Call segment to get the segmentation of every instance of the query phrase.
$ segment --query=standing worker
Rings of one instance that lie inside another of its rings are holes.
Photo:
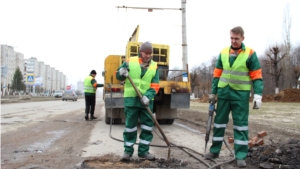
[[[116,76],[118,80],[122,81],[126,79],[124,86],[124,108],[126,119],[125,125],[125,129],[123,133],[124,143],[124,154],[121,160],[129,160],[132,155],[134,151],[133,145],[136,143],[137,135],[137,129],[138,119],[140,119],[141,127],[141,132],[139,136],[140,140],[138,147],[138,156],[145,159],[150,160],[154,160],[155,156],[149,153],[149,144],[151,143],[153,136],[152,131],[154,124],[152,118],[146,110],[145,106],[149,106],[150,110],[153,112],[154,97],[157,94],[160,87],[159,84],[159,75],[157,67],[157,63],[152,60],[152,44],[148,42],[144,42],[140,47],[139,56],[131,57],[126,60],[118,69]],[[130,76],[143,97],[140,99],[130,82],[126,77],[129,75]]]
[[[249,101],[251,86],[251,81],[252,81],[254,92],[254,97],[253,102],[257,109],[260,107],[262,98],[263,84],[261,66],[255,51],[242,43],[244,39],[244,32],[241,26],[232,28],[230,32],[231,46],[221,51],[214,70],[214,76],[212,84],[212,93],[209,97],[209,101],[216,102],[216,95],[218,96],[218,100],[213,132],[212,145],[209,153],[205,154],[205,159],[214,159],[218,157],[221,149],[224,137],[225,129],[229,119],[229,113],[232,112],[233,125],[234,131],[234,146],[236,162],[238,167],[246,167],[245,159],[248,152],[248,125],[249,105]]]
[[[85,102],[86,107],[85,112],[85,120],[89,120],[89,112],[91,116],[90,117],[91,121],[93,119],[97,119],[94,115],[95,106],[96,100],[96,93],[97,87],[103,87],[103,84],[97,84],[97,82],[95,79],[95,78],[97,74],[95,70],[93,70],[89,73],[91,74],[85,78],[84,82],[84,86]]]

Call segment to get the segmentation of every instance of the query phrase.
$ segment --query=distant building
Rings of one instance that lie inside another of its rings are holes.
[[[24,76],[24,55],[22,53],[16,52],[16,69],[18,66],[20,70],[23,76]],[[23,80],[25,80],[24,77]]]
[[[0,53],[1,57],[1,67],[6,67],[7,72],[5,76],[1,76],[1,81],[2,85],[7,87],[9,83],[11,85],[12,80],[16,69],[16,51],[15,53],[13,46],[1,45],[1,49]]]
[[[84,91],[84,85],[83,81],[78,81],[77,84],[77,90],[83,93]]]
[[[39,91],[41,92],[43,91],[48,92],[56,90],[60,90],[65,88],[67,79],[65,75],[61,72],[53,68],[41,61],[39,61],[34,56],[28,59],[24,59],[24,55],[20,52],[16,52],[12,46],[5,45],[1,45],[0,51],[1,61],[1,83],[2,87],[7,89],[8,84],[12,85],[11,84],[16,68],[19,67],[21,72],[23,76],[23,80],[27,83],[27,77],[29,74],[34,76],[39,77],[38,80],[42,81],[42,86],[39,86]],[[33,88],[29,85],[27,85],[26,92],[32,92]]]

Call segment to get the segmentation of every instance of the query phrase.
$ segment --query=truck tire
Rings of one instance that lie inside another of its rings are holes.
[[[167,119],[166,122],[166,124],[170,124],[169,125],[173,124],[174,120],[175,119]]]
[[[112,120],[112,124],[121,124],[122,123],[122,119],[120,118],[115,118],[113,119]],[[106,124],[110,124],[110,122],[111,118],[109,117],[105,117],[105,122]]]
[[[112,124],[121,124],[122,123],[122,119],[120,118],[117,118],[113,119],[113,121],[114,123]]]
[[[166,124],[167,120],[165,119],[160,119],[156,121],[160,124]]]
[[[105,117],[105,122],[106,124],[110,124],[110,118],[109,117]]]

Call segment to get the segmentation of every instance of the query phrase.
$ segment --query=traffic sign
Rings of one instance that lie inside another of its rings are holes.
[[[27,79],[28,82],[34,82],[34,77],[32,76],[28,76]]]
[[[26,83],[29,84],[33,84],[35,82],[35,78],[34,74],[27,74],[26,77]]]

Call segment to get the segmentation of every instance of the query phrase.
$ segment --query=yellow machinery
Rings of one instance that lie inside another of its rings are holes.
[[[190,108],[190,94],[191,90],[189,73],[185,71],[181,70],[169,70],[169,61],[172,59],[170,55],[169,45],[163,44],[158,44],[152,43],[153,48],[152,59],[157,62],[159,71],[160,79],[160,89],[154,100],[154,108],[153,112],[155,113],[157,121],[161,124],[172,124],[177,116],[177,109],[182,108]],[[120,124],[125,118],[124,111],[123,92],[124,94],[123,82],[117,80],[115,74],[118,68],[127,58],[138,55],[140,44],[141,46],[142,42],[138,42],[139,26],[138,25],[129,40],[126,47],[126,56],[118,55],[110,55],[106,57],[105,62],[103,74],[104,79],[103,98],[105,102],[105,120],[106,124],[110,124],[110,119],[111,117],[114,124]]]

